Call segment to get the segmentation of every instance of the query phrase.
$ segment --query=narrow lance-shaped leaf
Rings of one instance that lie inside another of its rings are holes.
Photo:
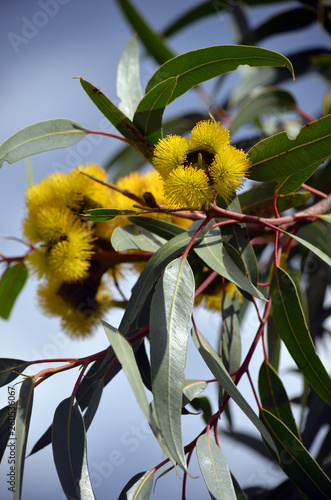
[[[14,472],[15,476],[14,493],[14,500],[20,500],[21,496],[23,476],[25,460],[27,440],[28,436],[31,415],[33,400],[33,391],[34,387],[33,378],[28,377],[24,380],[21,387],[19,397],[16,414],[15,435],[16,444],[15,451],[15,467]]]
[[[320,119],[310,123],[301,128],[300,132],[295,139],[290,139],[286,132],[279,133],[261,141],[251,148],[248,154],[252,164],[250,171],[250,179],[260,181],[268,181],[283,178],[301,171],[308,168],[314,164],[318,167],[318,162],[323,162],[330,156],[331,146],[331,114]]]
[[[270,435],[266,428],[248,403],[245,398],[240,392],[225,368],[220,357],[213,348],[204,336],[193,327],[192,334],[193,342],[209,368],[227,393],[236,403],[251,421],[272,449],[276,452],[276,448]]]
[[[152,386],[156,413],[161,433],[171,454],[171,460],[186,470],[186,462],[182,443],[181,420],[182,395],[184,380],[184,370],[186,363],[188,332],[193,306],[195,286],[193,272],[187,261],[179,257],[168,265],[156,287],[151,306],[150,327],[151,363]]]
[[[154,476],[154,472],[150,471],[146,471],[148,472],[136,474],[127,484],[122,491],[118,499],[119,500],[149,500],[152,492]]]
[[[171,77],[178,77],[177,85],[169,102],[171,102],[195,86],[203,82],[226,73],[237,69],[239,65],[260,66],[286,66],[294,76],[293,68],[291,63],[287,58],[280,54],[263,48],[233,45],[220,45],[196,50],[177,56],[163,64],[154,74],[149,81],[146,88],[146,93],[161,82]]]
[[[11,136],[0,145],[0,168],[5,160],[11,164],[22,159],[39,153],[56,149],[68,147],[80,141],[89,132],[83,126],[76,122],[68,119],[52,119],[34,123],[20,130]]]
[[[270,364],[266,364],[264,360],[261,366],[259,374],[259,390],[262,406],[281,420],[293,433],[300,441],[301,439],[300,435],[293,416],[289,400],[285,389],[279,376],[274,368]]]
[[[19,359],[5,358],[0,358],[0,387],[9,384],[13,380],[19,376],[29,365],[29,363],[25,361]]]
[[[166,242],[163,238],[159,237],[148,231],[131,224],[131,225],[116,227],[112,234],[111,241],[113,247],[116,251],[137,250],[145,252],[155,252]]]
[[[234,489],[228,465],[221,450],[211,438],[206,433],[199,437],[196,447],[198,461],[203,477],[212,500],[236,500],[237,498]]]
[[[302,491],[309,499],[329,499],[331,496],[331,484],[330,480],[298,439],[288,428],[284,423],[271,413],[262,408],[261,414],[263,419],[272,435],[280,457],[280,466],[288,476]]]
[[[62,401],[58,406],[55,412],[52,429],[52,441],[54,461],[62,487],[68,499],[95,500],[89,475],[87,463],[86,448],[86,435],[83,417],[82,413],[76,399],[71,397]]]
[[[80,82],[83,88],[92,101],[103,114],[126,139],[135,146],[144,157],[149,160],[153,154],[153,147],[143,136],[128,117],[104,95],[102,91],[87,81],[80,77]]]
[[[4,319],[8,319],[10,315],[13,306],[26,281],[28,277],[28,271],[26,266],[24,262],[20,262],[11,266],[7,268],[2,277],[0,283],[0,316]]]
[[[126,338],[121,335],[119,331],[104,321],[102,321],[106,334],[110,343],[113,348],[117,358],[122,366],[137,400],[147,420],[151,422],[149,404],[145,392],[144,387],[139,370],[137,365],[132,347]]]
[[[272,307],[275,322],[278,331],[284,343],[300,371],[315,391],[329,404],[331,404],[331,380],[329,375],[317,354],[306,322],[295,285],[290,276],[282,269],[277,267],[271,285]]]
[[[135,214],[136,212],[132,210],[108,209],[110,208],[96,208],[87,210],[83,213],[78,215],[79,218],[85,221],[90,221],[95,222],[106,221],[114,219],[116,216],[125,215]]]
[[[142,99],[139,103],[133,119],[134,124],[147,140],[153,144],[156,144],[159,139],[162,138],[162,120],[165,107],[167,106],[172,96],[177,85],[177,77],[172,77],[161,82],[150,90]]]
[[[6,406],[0,410],[0,464],[7,447],[7,442],[8,444],[8,450],[9,458],[8,456],[9,470],[11,464],[15,463],[15,450],[16,446],[15,439],[9,443],[10,438],[15,438],[15,422],[16,408],[14,400],[12,403]]]
[[[133,36],[129,41],[123,52],[118,66],[116,86],[118,99],[120,99],[119,108],[122,112],[132,120],[135,111],[138,104],[142,97],[142,91],[140,82],[139,65],[139,54],[137,36]]]

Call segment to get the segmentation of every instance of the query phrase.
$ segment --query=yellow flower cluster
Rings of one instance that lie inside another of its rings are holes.
[[[110,243],[111,234],[117,226],[130,223],[125,217],[120,216],[110,221],[96,223],[86,222],[77,218],[76,214],[88,209],[100,207],[107,208],[132,209],[135,201],[81,173],[88,174],[102,181],[107,181],[106,172],[100,165],[89,164],[73,170],[69,174],[55,173],[50,175],[37,184],[28,189],[26,196],[26,206],[27,212],[23,222],[23,234],[36,248],[28,255],[27,262],[31,270],[44,280],[38,291],[40,305],[46,314],[59,316],[64,330],[73,336],[85,336],[91,333],[100,320],[114,303],[110,290],[114,285],[113,275],[116,266],[116,275],[120,274],[117,258],[113,258],[116,254]],[[134,173],[119,180],[116,186],[123,190],[128,190],[141,198],[145,192],[151,192],[161,205],[165,201],[162,195],[162,182],[154,170],[142,175]],[[159,215],[188,227],[189,221],[161,214]]]
[[[164,195],[167,201],[174,207],[189,206],[196,209],[208,208],[218,194],[227,202],[235,191],[242,186],[248,173],[250,163],[247,154],[230,145],[229,131],[216,121],[205,120],[197,123],[188,138],[175,135],[169,135],[159,141],[155,148],[153,158],[153,166],[164,182]]]

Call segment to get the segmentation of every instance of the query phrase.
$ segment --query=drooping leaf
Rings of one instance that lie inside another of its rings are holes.
[[[186,462],[182,443],[181,420],[182,395],[184,380],[184,370],[186,363],[188,332],[193,306],[195,285],[193,273],[187,261],[179,258],[170,263],[165,269],[160,281],[157,283],[151,306],[150,327],[151,366],[152,384],[155,408],[161,433],[171,454],[170,459],[186,470]]]
[[[207,340],[200,332],[193,328],[192,333],[193,342],[213,374],[228,394],[247,416],[258,430],[274,452],[276,452],[276,449],[272,439],[269,433],[249,404],[247,402],[245,398],[238,389],[224,366],[220,357]]]
[[[281,344],[281,339],[277,330],[272,314],[269,314],[267,322],[267,336],[268,358],[269,362],[277,372],[279,365],[280,360]]]
[[[90,221],[95,222],[106,221],[114,219],[116,216],[125,215],[135,214],[136,212],[132,210],[125,210],[105,208],[95,208],[93,209],[87,209],[84,213],[78,214],[79,218],[85,221]]]
[[[174,237],[187,231],[180,226],[165,220],[142,216],[129,216],[128,220],[133,223],[167,240],[169,240]]]
[[[267,37],[275,35],[279,35],[282,33],[290,31],[291,33],[296,30],[302,29],[308,26],[316,20],[316,14],[312,9],[298,7],[278,14],[257,26],[243,37],[240,42],[242,44],[254,45],[261,40]]]
[[[294,419],[289,400],[285,389],[282,382],[277,373],[272,366],[264,361],[261,366],[259,374],[259,392],[263,408],[267,409],[284,423],[300,441],[301,437]]]
[[[112,234],[111,241],[113,248],[117,251],[124,251],[133,249],[148,252],[156,252],[166,241],[162,238],[155,235],[144,229],[139,228],[135,225],[129,225],[116,227]]]
[[[93,392],[90,400],[87,406],[87,409],[84,415],[84,422],[86,431],[88,430],[92,422],[98,408],[101,398],[103,392],[104,384],[104,379],[100,379],[95,381],[92,385],[91,389]]]
[[[284,233],[297,241],[302,245],[315,254],[329,266],[331,266],[331,251],[327,239],[323,238],[316,239],[312,239],[313,243],[310,242],[311,238],[311,234],[307,233],[303,234],[303,237],[300,237],[295,234],[284,231]]]
[[[208,266],[219,274],[237,285],[241,289],[254,296],[264,301],[265,299],[261,292],[251,283],[237,264],[230,256],[225,245],[222,241],[220,231],[216,228],[205,233],[202,238],[194,247],[194,249],[197,254]]]
[[[238,314],[240,305],[238,300],[238,296],[234,297],[233,302],[227,293],[223,294],[222,307],[222,333],[220,345],[220,352],[225,366],[229,373],[234,373],[239,368],[241,361],[241,348],[240,325]]]
[[[323,498],[328,499],[331,495],[331,484],[330,480],[309,453],[303,445],[284,423],[267,410],[263,409],[261,412],[263,420],[268,427],[269,432],[273,437],[280,459],[280,466],[288,476],[300,489],[309,498]]]
[[[168,104],[192,88],[201,83],[210,79],[235,70],[242,64],[252,66],[285,66],[294,74],[291,62],[285,57],[280,54],[262,48],[232,45],[222,45],[195,50],[175,57],[161,66],[154,74],[149,81],[146,88],[146,93],[161,82],[172,77],[177,77],[177,85]]]
[[[134,113],[142,97],[142,91],[140,82],[139,63],[139,54],[137,37],[133,36],[126,46],[123,52],[118,66],[116,83],[117,95],[120,100],[119,109],[131,120],[133,119]]]
[[[15,439],[15,424],[16,408],[15,403],[6,406],[0,410],[0,464],[7,447],[8,442],[9,456],[8,463],[11,470],[11,464],[15,464],[15,450],[16,446]],[[11,437],[14,440],[10,441]]]
[[[159,64],[163,63],[174,56],[173,52],[168,48],[162,37],[153,30],[134,7],[129,0],[117,0],[117,2],[121,8],[127,19],[144,44],[149,53],[150,53]]]
[[[277,191],[279,194],[286,195],[295,191],[300,188],[302,184],[306,182],[316,170],[320,166],[321,162],[319,161],[314,163],[308,167],[297,173],[293,175],[289,176],[285,178],[278,179],[277,184]],[[297,194],[308,194],[306,193],[294,193]]]
[[[140,373],[137,365],[132,347],[125,337],[122,336],[119,331],[104,321],[102,322],[109,341],[113,348],[117,358],[121,364],[136,398],[147,420],[150,421],[150,410]]]
[[[234,489],[228,465],[221,450],[211,438],[206,433],[199,437],[196,447],[198,461],[203,477],[212,500],[236,500],[237,498]]]
[[[15,485],[14,500],[20,500],[21,496],[23,476],[25,460],[27,440],[28,436],[31,415],[33,400],[33,393],[34,385],[33,378],[26,378],[23,382],[20,391],[16,414],[15,433],[16,442],[15,451]]]
[[[92,101],[104,115],[127,140],[134,145],[147,160],[150,160],[153,154],[153,147],[143,136],[134,125],[132,121],[103,94],[101,90],[82,78],[80,78],[80,82],[83,88]]]
[[[186,379],[184,382],[183,387],[183,407],[185,406],[195,398],[207,387],[207,383],[204,381],[190,379]]]
[[[317,354],[307,326],[296,288],[292,279],[284,270],[279,267],[277,267],[271,284],[272,308],[275,322],[279,334],[300,371],[316,392],[327,402],[331,405],[331,379],[320,359]]]
[[[9,384],[13,380],[19,376],[29,365],[29,363],[25,361],[19,359],[5,358],[0,358],[0,387]]]
[[[127,484],[122,491],[118,500],[149,500],[152,492],[154,476],[154,471],[146,471],[148,472],[136,474]]]
[[[290,139],[286,132],[282,132],[263,140],[251,148],[248,154],[252,164],[250,171],[250,178],[259,181],[269,181],[286,177],[290,175],[295,174],[315,164],[317,169],[318,162],[323,162],[330,156],[331,146],[331,115],[327,116],[303,126],[295,139]]]
[[[253,122],[254,119],[264,114],[272,114],[292,110],[296,108],[295,98],[290,93],[279,87],[273,86],[267,87],[259,88],[252,92],[251,96],[240,106],[230,124],[229,129],[231,135],[235,133],[240,127],[248,122]]]
[[[89,475],[87,462],[86,449],[86,435],[83,417],[81,410],[75,398],[69,397],[61,402],[58,406],[55,412],[52,429],[52,441],[54,461],[62,487],[68,499],[75,498],[82,500],[95,500]]]
[[[269,217],[274,215],[273,203],[273,199],[277,185],[276,184],[276,180],[255,185],[245,192],[239,194],[239,198],[243,213],[250,215],[256,215],[262,217]],[[277,198],[277,208],[280,213],[284,211],[304,204],[310,199],[310,193],[306,192],[298,192],[296,193],[292,192],[285,195],[279,194]]]
[[[159,249],[148,261],[141,274],[132,291],[132,294],[127,307],[120,324],[119,329],[125,336],[131,326],[134,321],[141,307],[145,301],[150,291],[160,274],[167,265],[170,262],[181,252],[185,249],[190,240],[190,237],[186,231],[173,238]]]
[[[22,159],[39,153],[56,149],[69,147],[83,139],[88,132],[82,125],[74,121],[66,119],[52,119],[43,121],[37,122],[22,129],[12,135],[0,145],[0,169],[4,161],[6,161],[11,164]]]
[[[4,319],[8,319],[10,315],[13,306],[26,281],[28,277],[28,271],[26,266],[24,262],[21,262],[8,267],[2,276],[0,282],[0,316]]]

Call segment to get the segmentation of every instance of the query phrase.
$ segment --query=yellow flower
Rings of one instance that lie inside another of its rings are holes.
[[[180,166],[171,172],[164,183],[164,194],[166,198],[170,203],[170,204],[184,206],[201,207],[204,203],[209,201],[210,197],[210,189],[207,177],[203,171],[190,166],[186,167]]]
[[[38,301],[45,314],[52,316],[58,316],[61,320],[61,327],[65,330],[68,335],[75,337],[85,337],[91,335],[99,325],[101,320],[112,305],[112,298],[104,279],[94,284],[93,279],[89,278],[82,282],[69,284],[61,281],[52,280],[40,286],[38,290]]]
[[[159,141],[154,150],[153,163],[154,168],[160,173],[164,182],[164,194],[168,203],[176,207],[180,207],[186,204],[195,209],[207,208],[213,201],[217,192],[228,202],[231,196],[244,182],[243,177],[247,176],[250,164],[246,154],[229,145],[229,131],[216,121],[206,120],[197,123],[193,129],[188,139],[170,135]]]

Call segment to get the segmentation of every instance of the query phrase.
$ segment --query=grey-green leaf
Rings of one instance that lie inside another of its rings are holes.
[[[197,254],[208,266],[219,274],[237,285],[241,289],[262,300],[266,300],[263,295],[248,279],[237,265],[232,259],[226,249],[225,244],[222,243],[220,231],[216,228],[205,233],[201,240],[194,247],[194,249]]]
[[[269,433],[239,390],[228,373],[220,357],[213,348],[204,336],[193,327],[192,334],[193,342],[213,374],[228,394],[236,403],[251,421],[272,449],[276,452],[276,449],[272,439]]]
[[[278,267],[273,277],[270,290],[272,298],[272,308],[275,322],[278,331],[283,341],[296,364],[307,381],[320,396],[329,404],[331,404],[331,379],[329,375],[317,354],[309,331],[295,285],[290,276],[282,269]]]
[[[95,500],[89,475],[87,462],[86,447],[86,435],[83,417],[81,410],[75,398],[69,397],[61,402],[58,406],[55,412],[52,429],[52,441],[54,461],[61,484],[68,500],[74,499],[87,500]]]
[[[23,382],[20,391],[16,414],[16,433],[15,437],[16,441],[15,454],[15,477],[14,500],[20,500],[21,496],[23,476],[25,460],[27,440],[28,436],[31,415],[33,400],[33,393],[34,385],[33,378],[26,378]]]
[[[83,126],[76,122],[68,119],[52,119],[34,123],[20,130],[11,136],[0,145],[0,168],[5,160],[11,164],[22,159],[39,153],[56,149],[68,147],[80,141],[88,132]]]
[[[233,485],[230,472],[224,456],[221,450],[211,438],[206,433],[199,437],[196,447],[198,461],[203,477],[212,500],[235,500],[237,499]]]
[[[157,417],[161,433],[172,456],[168,458],[186,470],[186,461],[182,443],[181,418],[182,399],[187,350],[188,332],[193,306],[195,286],[193,272],[186,260],[179,258],[169,263],[156,287],[151,306],[150,325],[151,366],[152,386]]]
[[[140,228],[135,225],[129,225],[125,226],[120,226],[115,229],[112,235],[111,240],[112,245],[116,251],[124,251],[133,249],[142,251],[147,252],[155,252],[167,241],[162,238],[157,236],[142,228]]]
[[[11,400],[11,403],[0,410],[0,464],[7,447],[7,443],[8,443],[9,457],[10,461],[12,459],[14,460],[16,444],[14,438],[9,444],[10,437],[15,438],[15,421],[16,409],[15,402]],[[14,463],[9,461],[9,472],[11,472],[11,463]]]
[[[150,496],[152,492],[154,476],[154,472],[148,471],[127,491],[126,496],[126,500],[149,500]]]
[[[133,36],[126,46],[123,52],[118,66],[116,86],[117,94],[118,98],[120,99],[119,108],[122,112],[132,120],[137,106],[142,97],[142,91],[140,82],[139,65],[139,56],[137,36]]]

